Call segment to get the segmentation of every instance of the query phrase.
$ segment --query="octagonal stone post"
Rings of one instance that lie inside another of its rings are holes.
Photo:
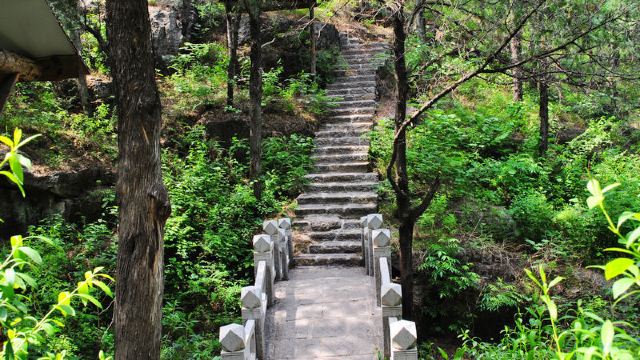
[[[367,270],[367,274],[374,277],[374,260],[373,249],[372,232],[375,230],[380,229],[383,224],[383,219],[381,214],[371,214],[367,216],[367,230],[368,232],[367,237],[368,241],[367,252],[367,264],[368,262]]]
[[[267,302],[268,306],[272,306],[274,302],[274,284],[275,280],[274,257],[273,255],[274,245],[269,235],[262,234],[254,236],[253,240],[254,252],[254,267],[256,284],[260,284],[264,284],[264,291],[267,296]],[[260,282],[259,279],[265,279]]]
[[[243,322],[246,325],[248,321],[252,320],[255,321],[255,342],[256,348],[255,353],[259,359],[265,359],[266,340],[265,337],[265,325],[267,302],[266,295],[259,286],[249,286],[242,288],[241,297],[242,306],[241,310]]]
[[[389,335],[389,327],[391,319],[397,319],[402,317],[402,289],[400,284],[393,283],[389,281],[382,284],[381,289],[382,320],[383,325],[384,354],[387,359],[391,356],[391,343]]]
[[[278,226],[282,229],[284,229],[287,237],[287,241],[289,260],[289,266],[291,267],[295,266],[294,261],[294,252],[292,232],[292,224],[290,218],[282,218],[278,220]]]
[[[282,268],[283,264],[281,263],[282,259],[281,252],[282,250],[279,239],[279,234],[277,222],[274,220],[267,220],[263,222],[263,229],[266,234],[270,236],[272,241],[274,245],[274,264],[276,279],[281,280],[283,277],[282,272]]]
[[[380,300],[381,293],[380,292],[382,283],[381,264],[384,260],[384,265],[387,270],[385,275],[390,279],[389,268],[390,270],[390,265],[389,260],[391,255],[390,241],[391,237],[389,229],[378,229],[372,231],[372,236],[374,264],[374,272],[376,292],[377,307],[381,305]]]
[[[390,360],[418,360],[417,345],[417,335],[415,323],[411,321],[402,320],[390,322],[391,355]]]
[[[237,324],[230,324],[220,328],[219,340],[222,346],[221,359],[228,360],[244,360],[246,352],[245,334],[245,330],[244,326]]]

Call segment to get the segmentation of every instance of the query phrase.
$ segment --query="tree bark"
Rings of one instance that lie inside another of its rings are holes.
[[[310,26],[310,31],[309,29],[310,37],[310,72],[314,77],[317,72],[317,46],[316,41],[315,20],[315,16],[314,12],[315,6],[315,0],[312,0],[309,8]]]
[[[260,199],[262,195],[262,185],[260,180],[261,170],[261,161],[262,151],[261,147],[262,137],[262,109],[261,105],[262,97],[262,53],[261,30],[261,10],[259,0],[244,0],[249,14],[251,44],[250,57],[251,61],[250,84],[251,117],[250,126],[250,155],[251,159],[250,170],[250,178],[253,182],[253,191],[257,199]]]
[[[539,152],[541,156],[545,154],[548,148],[549,128],[549,102],[548,98],[549,90],[549,86],[547,80],[543,78],[538,82],[539,98],[539,109],[540,127],[539,131],[540,135]]]
[[[116,360],[151,359],[156,360],[160,358],[163,284],[163,241],[164,225],[171,211],[167,192],[162,180],[160,148],[161,106],[155,78],[147,0],[107,0],[106,9],[113,81],[117,103],[118,123],[118,146],[119,152],[117,190],[119,213],[116,295],[114,313],[116,342],[115,347]]]
[[[417,18],[416,25],[418,35],[422,42],[426,43],[427,41],[426,28],[426,22],[424,16],[424,9],[421,8],[424,0],[418,0],[416,6],[419,7],[419,8],[416,13]]]
[[[77,85],[78,83],[78,90],[82,108],[85,114],[91,115],[92,111],[91,104],[90,106],[89,92],[85,73],[82,68],[81,68],[78,74]],[[76,28],[72,33],[73,37],[73,42],[78,52],[81,53],[82,51],[82,43],[80,35],[80,29]]]
[[[512,71],[513,79],[513,97],[514,101],[518,102],[523,100],[523,91],[522,70],[520,66],[515,66]],[[516,35],[511,39],[510,44],[511,59],[512,63],[518,63],[521,59],[521,40],[520,35]]]
[[[0,114],[1,114],[14,86],[18,79],[19,75],[18,73],[14,73],[10,74],[0,74]]]
[[[398,186],[395,190],[397,210],[395,215],[400,223],[400,235],[399,239],[400,245],[401,271],[403,294],[403,318],[413,319],[413,282],[412,249],[414,221],[411,215],[411,204],[408,174],[407,170],[406,141],[406,130],[402,130],[401,127],[405,120],[407,111],[408,89],[408,80],[405,55],[405,47],[406,35],[404,27],[405,21],[402,6],[394,16],[394,52],[395,58],[394,65],[396,76],[396,96],[395,121],[396,136],[398,137],[395,166],[395,182]]]
[[[232,107],[234,106],[234,89],[236,82],[236,76],[238,67],[238,54],[237,56],[239,23],[241,18],[241,14],[238,9],[234,7],[234,1],[225,1],[226,22],[227,28],[227,39],[229,55],[229,62],[227,71],[228,75],[227,84],[227,106]]]

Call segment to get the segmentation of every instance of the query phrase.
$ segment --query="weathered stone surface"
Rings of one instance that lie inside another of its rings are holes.
[[[400,284],[392,283],[383,284],[381,288],[381,302],[383,306],[397,306],[401,304],[402,298],[402,289]]]
[[[246,308],[253,309],[261,306],[262,293],[258,287],[254,286],[248,286],[242,288],[241,293],[241,298],[242,306]]]
[[[416,346],[417,335],[415,323],[410,321],[401,320],[390,324],[390,330],[392,346],[393,348],[401,350],[406,350],[412,348]]]
[[[253,238],[253,242],[254,250],[257,252],[261,253],[270,251],[272,247],[272,243],[271,239],[269,235],[262,234],[260,235],[255,235]]]
[[[387,229],[378,229],[372,231],[372,235],[373,243],[375,247],[386,247],[390,245],[391,237],[390,231]]]
[[[245,348],[244,339],[245,335],[243,326],[238,324],[229,324],[231,325],[221,326],[220,331],[219,339],[223,349],[226,351],[232,352],[241,350]]]

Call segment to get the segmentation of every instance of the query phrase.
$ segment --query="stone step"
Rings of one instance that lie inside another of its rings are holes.
[[[361,254],[343,253],[337,254],[300,254],[294,257],[296,265],[303,266],[315,266],[330,265],[353,266],[359,266],[363,263]]]
[[[375,107],[376,103],[374,100],[337,100],[339,101],[334,101],[334,104],[339,108],[350,108],[371,107]]]
[[[315,242],[327,242],[332,241],[336,242],[345,241],[356,241],[361,240],[361,235],[362,231],[356,228],[347,230],[339,229],[327,231],[319,231],[321,232],[312,231],[305,234],[311,240]]]
[[[365,204],[311,204],[299,205],[295,212],[297,216],[321,215],[336,214],[334,215],[359,217],[374,213],[377,209],[377,203],[367,203]]]
[[[368,81],[353,81],[335,82],[327,85],[326,90],[352,89],[362,88],[364,87],[375,88],[376,84],[375,81],[370,80]]]
[[[351,47],[342,51],[342,56],[357,55],[361,56],[364,55],[374,55],[387,52],[389,49],[385,47],[379,46],[362,46],[358,47]]]
[[[335,96],[348,95],[359,95],[374,94],[375,96],[375,89],[364,88],[358,87],[353,87],[351,88],[331,89],[327,89],[326,94],[331,97]]]
[[[367,74],[349,75],[336,77],[334,83],[347,83],[357,81],[375,81],[376,79],[375,73],[369,73],[371,74]]]
[[[365,162],[361,162],[341,163],[330,163],[324,164],[320,163],[316,163],[315,167],[316,171],[323,173],[332,172],[359,172],[366,173],[369,169],[369,161]]]
[[[369,100],[375,100],[376,96],[374,93],[367,93],[369,94],[350,95],[346,94],[340,95],[333,95],[329,96],[332,100],[337,101],[348,101]]]
[[[366,135],[370,130],[366,128],[353,128],[345,126],[339,126],[341,127],[336,127],[329,130],[320,130],[315,133],[316,139],[329,138],[354,137],[362,137]]]
[[[343,191],[347,192],[352,191],[374,191],[378,184],[377,182],[369,181],[365,181],[363,182],[332,182],[326,183],[316,182],[308,184],[305,188],[310,192],[324,192]]]
[[[348,253],[361,253],[362,249],[361,242],[359,241],[329,241],[321,243],[309,245],[308,252],[312,254],[325,254]]]
[[[373,114],[360,114],[357,113],[353,114],[335,114],[331,116],[324,119],[323,122],[325,124],[341,124],[345,125],[351,123],[359,123],[368,122],[373,123],[372,118],[373,120]]]
[[[313,160],[319,163],[341,163],[357,161],[369,161],[369,156],[367,152],[360,152],[358,153],[343,153],[327,155],[312,155]]]
[[[316,148],[313,155],[324,155],[352,153],[364,152],[368,152],[368,146],[327,146],[320,148]]]
[[[325,232],[333,230],[339,231],[348,230],[356,230],[361,231],[360,223],[360,219],[347,219],[336,216],[310,216],[308,217],[298,218],[294,220],[292,225],[294,229],[307,233],[314,232]]]
[[[369,181],[377,181],[378,179],[376,173],[325,173],[321,174],[309,174],[304,177],[313,182],[322,182],[326,183],[331,182],[346,182]]]
[[[347,64],[347,65],[351,66],[356,65],[362,65],[360,64],[375,66],[380,66],[383,64],[383,60],[384,60],[381,56],[380,58],[373,56],[369,57],[359,56],[343,56],[343,58]]]
[[[362,137],[352,136],[350,137],[330,137],[316,138],[314,141],[317,146],[327,145],[331,146],[350,145],[369,145],[369,139]]]
[[[300,195],[297,200],[299,204],[318,204],[322,203],[343,204],[354,203],[352,204],[361,203],[368,203],[377,201],[377,194],[372,191],[360,191],[358,192],[310,192]]]
[[[372,130],[374,122],[369,119],[362,121],[347,122],[343,122],[325,123],[320,126],[320,131],[363,131],[367,132]]]

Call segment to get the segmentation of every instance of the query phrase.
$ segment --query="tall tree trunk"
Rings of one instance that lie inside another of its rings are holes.
[[[513,68],[512,72],[513,78],[513,97],[514,101],[523,101],[523,91],[522,70],[520,66],[518,66]],[[521,60],[521,39],[519,34],[512,38],[510,42],[511,60],[514,64]]]
[[[227,39],[229,55],[229,62],[227,72],[228,77],[227,82],[227,106],[232,107],[234,106],[234,89],[236,82],[236,75],[238,67],[238,57],[237,53],[238,43],[238,34],[241,15],[239,9],[235,8],[233,1],[225,1],[226,20],[227,32]]]
[[[317,52],[315,24],[315,16],[314,12],[315,6],[315,0],[311,0],[309,9],[310,25],[310,67],[310,72],[314,77],[317,72]]]
[[[396,110],[394,119],[396,131],[396,135],[399,139],[397,146],[395,166],[395,176],[399,191],[396,191],[396,203],[397,207],[396,216],[400,223],[400,235],[399,240],[400,244],[401,272],[403,292],[403,317],[409,319],[413,318],[413,280],[412,249],[414,221],[411,214],[411,200],[409,194],[409,181],[407,169],[406,138],[406,131],[397,132],[406,118],[408,94],[408,80],[405,55],[405,47],[406,35],[404,27],[405,20],[402,6],[394,16],[394,51],[395,59],[394,64],[396,76],[397,89]]]
[[[546,78],[545,80],[544,76],[538,83],[539,97],[539,109],[540,127],[539,131],[540,135],[539,151],[540,155],[544,155],[548,149],[549,127],[549,102],[548,98],[549,92],[549,85]]]
[[[262,135],[262,110],[261,106],[262,96],[262,53],[261,30],[261,10],[259,0],[245,0],[249,14],[250,26],[251,46],[250,57],[251,61],[250,84],[251,117],[250,126],[250,177],[253,182],[253,188],[256,198],[260,199],[262,195],[262,185],[260,180],[261,168],[261,159],[262,151],[261,147]]]
[[[426,28],[426,23],[424,15],[424,11],[423,6],[424,0],[417,0],[416,6],[418,7],[416,14],[417,18],[416,25],[418,35],[422,42],[426,43],[427,41]]]
[[[160,148],[161,106],[156,84],[147,0],[107,0],[106,9],[113,79],[117,103],[118,123],[118,143],[119,153],[117,191],[119,210],[116,298],[114,311],[116,344],[115,348],[116,359],[151,359],[156,360],[160,358],[163,284],[163,241],[164,225],[171,211],[168,195],[162,180]]]
[[[77,81],[79,94],[81,105],[85,114],[89,115],[93,112],[90,104],[89,93],[86,76],[82,68],[81,70],[80,68]],[[82,51],[82,44],[80,34],[80,29],[77,28],[72,31],[72,38],[74,45],[79,53],[83,52]]]
[[[519,66],[513,68],[512,72],[513,78],[513,100],[517,102],[523,100],[523,93],[522,68]],[[521,61],[521,36],[518,32],[511,40],[509,44],[510,46],[510,55],[512,64]],[[509,15],[508,22],[511,27],[515,27],[519,19],[520,9],[522,5],[519,0],[511,0],[510,3],[512,10]]]

